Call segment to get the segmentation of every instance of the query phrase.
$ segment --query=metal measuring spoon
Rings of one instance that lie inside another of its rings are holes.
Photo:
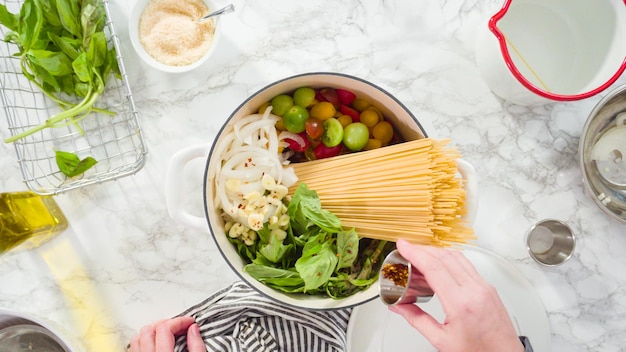
[[[217,16],[234,11],[234,5],[232,4],[230,4],[226,6],[207,15],[199,19],[199,21],[212,17]]]

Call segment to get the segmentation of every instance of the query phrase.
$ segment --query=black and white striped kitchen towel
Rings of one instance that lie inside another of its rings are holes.
[[[351,310],[313,311],[295,308],[266,298],[242,282],[236,282],[180,314],[193,316],[198,324],[208,352],[326,352],[341,352],[346,350],[346,331]],[[186,336],[180,336],[176,342],[175,352],[187,352]]]

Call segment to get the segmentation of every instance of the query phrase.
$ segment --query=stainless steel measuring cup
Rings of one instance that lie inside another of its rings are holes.
[[[378,280],[380,297],[383,302],[388,305],[402,304],[425,303],[431,299],[434,293],[426,281],[422,273],[412,266],[410,262],[400,255],[399,251],[395,250],[387,255],[381,267]]]

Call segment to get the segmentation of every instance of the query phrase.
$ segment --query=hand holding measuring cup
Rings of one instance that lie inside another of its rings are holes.
[[[473,351],[524,351],[524,347],[520,341],[506,309],[497,293],[496,289],[482,278],[468,259],[459,251],[410,244],[404,240],[398,240],[397,248],[401,255],[423,274],[430,287],[438,297],[446,316],[444,322],[439,322],[415,304],[399,304],[390,306],[390,310],[401,315],[435,347],[442,352]]]

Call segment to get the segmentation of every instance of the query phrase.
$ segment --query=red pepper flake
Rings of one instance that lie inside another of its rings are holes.
[[[404,264],[398,263],[393,264],[385,264],[381,270],[384,278],[391,280],[395,285],[404,287],[407,285],[408,275],[408,266]]]

